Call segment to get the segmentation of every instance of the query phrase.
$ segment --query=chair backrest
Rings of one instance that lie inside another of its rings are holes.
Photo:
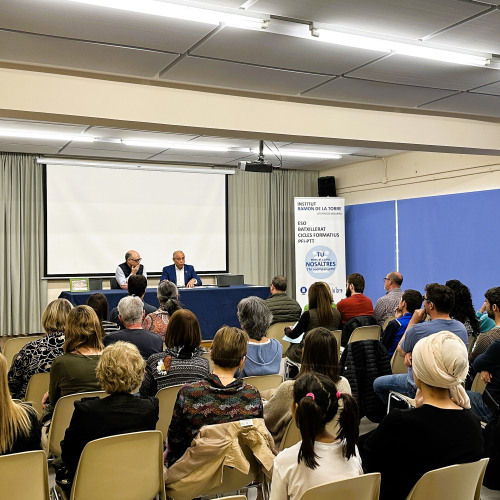
[[[28,384],[24,401],[31,403],[32,407],[36,410],[39,416],[41,416],[43,411],[42,408],[41,401],[45,393],[49,391],[50,371],[45,373],[38,373],[33,375],[30,379]]]
[[[295,323],[291,322],[280,322],[274,324],[270,326],[266,334],[266,337],[271,339],[273,338],[279,341],[282,346],[283,350],[283,357],[285,357],[285,351],[289,348],[290,344],[289,342],[283,340],[284,332],[284,328],[288,327],[292,327]]]
[[[110,280],[110,288],[113,289],[121,289],[120,285],[118,283],[115,277],[111,277]]]
[[[263,392],[270,389],[277,389],[283,381],[282,375],[278,374],[271,374],[273,375],[251,376],[244,378],[245,382],[252,385],[257,388],[259,392]]]
[[[469,355],[472,351],[474,346],[477,338],[472,335],[468,335],[468,349]]]
[[[326,498],[348,500],[378,500],[379,496],[381,477],[380,473],[371,473],[325,484],[309,489],[302,494],[299,500],[323,500]]]
[[[7,340],[5,344],[3,349],[3,353],[6,358],[7,362],[7,368],[10,369],[14,357],[25,345],[34,340],[41,338],[41,335],[30,335]]]
[[[205,352],[201,355],[208,360],[209,364],[209,371],[212,372],[214,367],[214,364],[211,358],[210,353],[211,352]]]
[[[373,316],[367,315],[360,316],[356,316],[350,319],[343,325],[342,330],[341,344],[344,348],[348,343],[350,338],[355,329],[364,326],[377,326],[378,324],[376,320]]]
[[[349,339],[348,343],[352,343],[357,341],[366,340],[380,340],[380,336],[381,328],[377,324],[372,326],[363,326],[355,329],[351,335]]]
[[[480,496],[482,482],[487,464],[489,459],[485,458],[476,462],[450,466],[428,472],[422,476],[413,488],[405,500],[440,500],[444,499],[463,500],[479,500]]]
[[[217,286],[234,285],[240,285],[244,284],[244,275],[217,275],[216,278],[216,282]]]
[[[86,445],[82,453],[74,480],[71,495],[71,500],[80,499],[105,500],[150,500],[159,494],[161,499],[165,500],[165,486],[163,476],[163,446],[161,433],[157,431],[146,431],[106,437],[92,441]]]
[[[404,362],[404,357],[400,356],[396,350],[393,354],[391,360],[391,364],[392,374],[403,374],[407,373],[408,368],[406,366]]]
[[[471,391],[478,392],[482,394],[484,391],[486,387],[486,383],[481,379],[481,374],[477,373],[475,377],[471,387]]]
[[[182,385],[176,385],[174,386],[166,387],[157,392],[156,397],[159,401],[159,418],[157,422],[156,429],[162,432],[164,442],[166,440],[168,429],[170,424],[177,395]]]
[[[64,438],[65,431],[69,426],[74,410],[74,402],[79,401],[83,398],[96,397],[102,398],[108,395],[105,391],[96,391],[92,392],[78,393],[61,397],[57,402],[52,417],[48,438],[48,454],[53,455],[57,457],[61,456],[61,448],[60,443]]]
[[[339,360],[340,358],[340,352],[341,344],[342,330],[332,330],[331,332],[334,337],[335,337],[337,342],[338,352]]]
[[[281,451],[292,446],[302,440],[300,431],[296,425],[295,420],[292,418],[287,427],[283,436],[282,440],[280,444],[279,451]]]
[[[2,500],[27,500],[25,499],[49,500],[49,487],[47,458],[45,453],[40,450],[0,456],[0,480],[1,496]]]

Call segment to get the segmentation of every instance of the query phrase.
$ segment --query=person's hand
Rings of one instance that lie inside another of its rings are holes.
[[[427,316],[425,309],[416,309],[412,317],[412,320],[413,324],[424,322]]]
[[[46,406],[45,404],[49,396],[49,392],[46,392],[43,396],[41,403],[43,411],[44,409],[45,411]]]
[[[420,389],[417,389],[417,390],[414,400],[415,398],[415,405],[417,408],[423,405],[423,397],[422,393]]]
[[[288,334],[293,330],[289,327],[285,327],[284,330],[284,334],[288,336]]]
[[[407,352],[405,355],[404,362],[406,367],[411,367],[412,365],[412,354],[411,352]]]
[[[402,317],[404,313],[403,312],[399,307],[398,305],[395,309],[395,318],[399,319],[400,318]]]
[[[131,268],[131,274],[134,275],[138,272],[140,265],[141,264],[137,264],[137,266]]]
[[[186,287],[189,288],[194,288],[194,287],[196,283],[196,279],[192,278],[194,279],[192,279],[187,283]]]
[[[492,375],[490,372],[486,371],[482,371],[481,374],[481,380],[485,382],[486,384],[490,383],[492,379]]]
[[[486,310],[486,301],[485,301],[479,311],[482,315]]]

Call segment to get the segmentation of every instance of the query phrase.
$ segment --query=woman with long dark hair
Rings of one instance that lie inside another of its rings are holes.
[[[449,280],[444,284],[452,289],[455,295],[455,301],[454,306],[450,313],[451,318],[461,322],[466,328],[468,336],[472,336],[477,337],[480,332],[480,326],[473,305],[470,289],[458,280]]]
[[[298,500],[307,489],[330,482],[355,477],[363,474],[361,463],[356,445],[359,435],[359,415],[357,403],[353,397],[340,391],[329,377],[312,372],[299,378],[294,384],[292,413],[303,440],[293,446],[282,451],[275,459],[271,491],[271,500]],[[340,414],[338,437],[327,432],[326,424],[333,420],[340,408],[340,402],[344,403]]]
[[[109,306],[108,301],[105,295],[101,293],[95,293],[89,296],[87,301],[87,305],[93,308],[96,313],[101,325],[104,335],[110,333],[114,332],[119,330],[118,324],[108,321],[109,310]]]

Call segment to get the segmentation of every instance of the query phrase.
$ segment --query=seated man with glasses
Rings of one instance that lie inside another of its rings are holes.
[[[403,293],[401,289],[403,278],[399,272],[393,271],[388,274],[384,279],[384,288],[386,292],[385,295],[379,298],[376,303],[373,315],[381,328],[387,319],[388,318],[395,315],[395,311],[401,299]]]
[[[147,274],[144,267],[141,263],[142,260],[138,252],[134,250],[129,250],[125,255],[125,262],[121,264],[116,268],[115,277],[118,284],[122,289],[128,289],[128,280],[131,275],[143,275],[147,280]]]
[[[468,348],[468,336],[465,326],[460,322],[450,318],[449,314],[454,305],[455,298],[454,293],[448,286],[432,283],[425,286],[424,309],[416,309],[397,348],[397,353],[405,359],[405,364],[408,368],[407,374],[390,375],[377,378],[374,383],[374,390],[386,406],[390,391],[395,391],[414,399],[417,390],[414,380],[411,361],[413,349],[418,341],[432,334],[444,331],[448,331],[458,336]],[[430,321],[425,321],[428,314]]]

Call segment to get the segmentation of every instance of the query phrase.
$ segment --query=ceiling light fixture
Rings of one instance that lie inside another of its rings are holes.
[[[32,132],[20,130],[4,129],[0,129],[0,137],[7,137],[29,139],[51,140],[56,141],[63,141],[94,142],[96,139],[93,137],[80,135],[58,134]]]
[[[307,158],[330,159],[340,159],[343,157],[337,153],[320,153],[304,151],[288,151],[285,149],[281,149],[275,154],[285,157],[298,157]]]
[[[424,45],[412,44],[385,39],[376,38],[341,32],[337,32],[324,29],[312,29],[311,33],[313,37],[320,41],[346,46],[387,53],[391,53],[434,60],[459,64],[475,66],[488,66],[491,62],[491,58],[461,52],[442,49]]]
[[[162,149],[169,149],[190,150],[197,151],[220,152],[228,152],[230,148],[226,147],[214,146],[198,145],[187,143],[169,143],[158,141],[153,141],[131,140],[124,139],[120,142],[125,145],[129,146],[144,147],[150,147]]]
[[[152,15],[216,25],[223,23],[229,26],[250,29],[264,29],[268,27],[270,16],[260,14],[250,13],[243,11],[237,15],[233,10],[214,7],[213,9],[199,8],[199,4],[192,2],[185,2],[181,4],[175,3],[167,3],[162,1],[152,0],[68,0],[74,2]]]

